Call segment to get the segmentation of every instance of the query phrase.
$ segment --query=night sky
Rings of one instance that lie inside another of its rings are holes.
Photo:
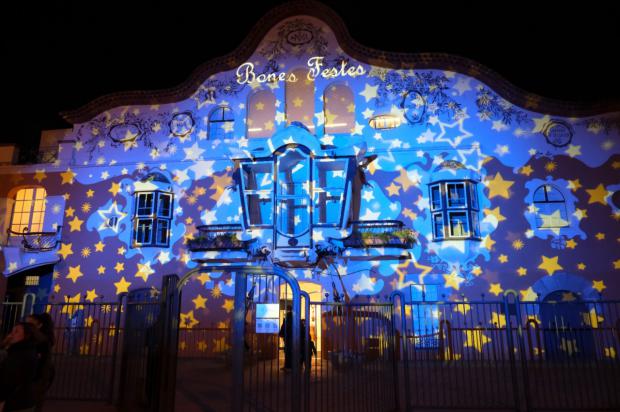
[[[177,0],[168,2],[85,2],[46,4],[42,7],[23,6],[18,10],[4,11],[1,18],[2,66],[5,81],[2,90],[5,120],[0,141],[37,146],[41,129],[70,127],[58,115],[59,111],[76,108],[103,94],[126,90],[167,88],[182,82],[195,67],[211,58],[232,51],[243,39],[259,18],[280,1],[262,1],[251,3]],[[346,22],[353,37],[364,45],[389,51],[420,52],[445,52],[465,56],[485,64],[525,90],[558,99],[587,101],[604,100],[620,101],[620,86],[618,58],[620,34],[620,5],[609,2],[559,2],[554,6],[540,0],[535,2],[501,2],[451,5],[436,1],[385,1],[372,5],[357,2],[325,0]]]

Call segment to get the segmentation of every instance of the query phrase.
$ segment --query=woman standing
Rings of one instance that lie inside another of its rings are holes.
[[[52,348],[55,342],[54,329],[54,325],[51,316],[47,313],[29,315],[26,319],[27,322],[37,329],[40,333],[40,340],[36,343],[37,359],[37,365],[34,384],[35,408],[35,412],[41,411],[45,399],[45,395],[51,386],[55,372],[52,360]]]
[[[30,412],[34,410],[35,403],[34,392],[34,382],[37,366],[37,352],[36,348],[38,331],[26,322],[20,322],[14,326],[11,332],[2,343],[7,355],[0,368],[0,403],[4,403],[4,412]]]

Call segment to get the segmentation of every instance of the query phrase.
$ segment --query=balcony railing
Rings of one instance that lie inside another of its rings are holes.
[[[37,163],[54,163],[58,158],[58,146],[54,146],[50,147],[43,147],[39,148],[37,155],[37,160],[36,158]]]
[[[205,251],[238,250],[246,250],[248,241],[240,240],[242,229],[241,225],[235,224],[222,224],[220,225],[209,225],[197,226],[198,234],[195,238],[188,240],[188,247],[190,251],[195,252]]]
[[[20,245],[25,251],[32,252],[42,252],[54,250],[57,246],[60,240],[61,231],[61,227],[58,227],[57,231],[53,232],[29,232],[28,228],[24,228],[23,232],[17,232],[10,229],[7,230],[8,237],[7,238],[7,246],[15,246]]]
[[[412,230],[404,226],[403,222],[395,220],[386,220],[384,221],[355,221],[351,222],[352,232],[348,237],[342,239],[344,247],[355,248],[384,247],[391,247],[408,249],[417,243],[417,234]]]

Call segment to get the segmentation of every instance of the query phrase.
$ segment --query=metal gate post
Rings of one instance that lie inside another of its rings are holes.
[[[232,411],[239,412],[243,411],[244,399],[243,381],[244,377],[244,347],[245,319],[246,313],[245,302],[247,290],[247,282],[245,274],[250,273],[265,273],[265,267],[248,266],[241,268],[235,268],[235,296],[234,300],[232,365],[233,366]],[[284,280],[291,288],[293,301],[292,306],[292,348],[291,411],[301,411],[301,402],[300,327],[301,308],[300,303],[300,288],[296,279],[289,274],[281,267],[273,265],[273,274]],[[230,267],[212,267],[213,271],[223,271],[230,270]]]
[[[114,335],[112,347],[112,363],[110,381],[110,386],[108,398],[110,403],[113,403],[114,400],[116,376],[116,371],[118,351],[119,341],[120,328],[123,300],[126,299],[127,293],[123,291],[118,297],[118,302],[116,306],[116,313],[114,327]],[[120,376],[124,382],[124,375],[122,373]],[[122,385],[125,383],[123,382],[118,383]]]
[[[506,316],[506,326],[508,329],[508,342],[511,349],[510,354],[511,366],[513,377],[513,384],[515,392],[515,409],[517,412],[520,410],[519,399],[518,381],[516,371],[516,362],[513,349],[514,347],[510,318],[509,305],[513,305],[515,321],[517,325],[517,341],[521,367],[524,398],[526,411],[531,411],[531,405],[529,387],[528,369],[525,349],[524,344],[524,339],[523,326],[521,321],[519,300],[517,292],[509,291],[504,294],[504,300]],[[509,297],[513,297],[513,302],[509,303]]]
[[[286,281],[291,288],[293,301],[292,304],[292,331],[293,335],[292,340],[292,375],[291,388],[292,392],[291,405],[291,411],[301,411],[301,369],[300,358],[301,354],[300,347],[300,328],[301,310],[300,299],[301,293],[298,281],[282,268],[274,264],[274,274]]]
[[[242,412],[244,400],[244,347],[245,325],[246,310],[245,306],[247,283],[245,273],[239,272],[235,272],[235,287],[232,340],[233,341],[232,350],[232,366],[233,370],[232,393],[232,412]]]
[[[504,311],[506,319],[505,325],[507,337],[509,359],[514,401],[514,409],[516,412],[520,412],[520,405],[519,398],[520,400],[519,388],[516,369],[515,348],[513,339],[512,328],[511,303],[508,302],[508,297],[507,293],[504,297]],[[517,321],[517,328],[520,329],[520,325]],[[518,334],[520,334],[519,330]]]
[[[306,317],[304,348],[303,349],[305,358],[304,359],[305,370],[304,377],[305,382],[304,389],[304,410],[308,412],[310,409],[309,399],[310,401],[310,381],[312,361],[312,354],[310,351],[310,298],[308,293],[304,291],[300,291],[300,295],[304,300],[304,306]]]
[[[175,275],[167,275],[163,277],[161,295],[163,309],[160,314],[161,318],[159,324],[160,351],[159,358],[160,369],[159,384],[159,403],[154,407],[159,412],[173,412],[176,389],[176,369],[180,300],[180,295],[178,292],[178,286],[179,278]]]
[[[406,318],[405,303],[406,305],[404,294],[400,291],[393,291],[390,297],[392,304],[392,319],[393,337],[397,329],[395,323],[394,310],[395,298],[398,297],[400,302],[401,312],[401,341],[400,346],[402,351],[403,361],[404,384],[405,406],[405,411],[409,411],[411,403],[410,398],[410,380],[408,360],[408,352],[406,334]],[[394,353],[394,371],[395,381],[394,385],[395,391],[396,406],[397,410],[400,410],[400,401],[398,389],[399,385],[398,376],[398,364]]]
[[[26,293],[23,297],[20,318],[20,320],[23,320],[25,316],[30,316],[33,312],[34,304],[36,299],[36,295],[33,293]]]

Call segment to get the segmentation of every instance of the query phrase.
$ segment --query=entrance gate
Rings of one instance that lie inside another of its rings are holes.
[[[265,273],[263,268],[248,269],[244,272],[237,272],[235,283],[235,307],[234,312],[232,365],[233,369],[233,411],[300,411],[302,403],[301,382],[301,366],[300,291],[296,280],[283,270],[276,269],[273,273]],[[283,338],[282,352],[280,342],[280,334]]]
[[[259,269],[249,269],[244,273],[237,273],[235,284],[235,310],[233,332],[233,411],[321,411],[328,410],[351,411],[392,411],[398,409],[397,356],[394,350],[394,329],[391,303],[352,303],[310,302],[307,294],[299,290],[298,282],[282,269],[276,268],[273,273],[266,273]]]
[[[387,303],[348,304],[325,302],[310,302],[310,313],[315,315],[315,321],[311,322],[310,335],[316,343],[317,356],[313,358],[312,367],[309,373],[310,382],[306,382],[306,392],[308,397],[306,404],[306,411],[324,411],[328,410],[349,411],[390,411],[398,409],[397,395],[396,364],[397,360],[394,351],[394,337],[392,319],[392,305]]]

